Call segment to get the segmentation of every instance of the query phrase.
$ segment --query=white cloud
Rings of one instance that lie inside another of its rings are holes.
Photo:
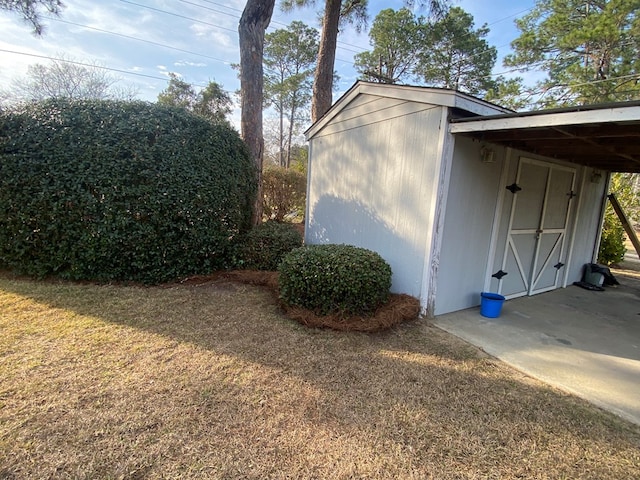
[[[154,32],[154,28],[144,28],[144,26],[151,27],[154,19],[153,12],[123,3],[106,6],[93,0],[75,0],[64,2],[68,6],[63,11],[61,18],[67,20],[114,33],[142,38],[150,40]]]
[[[193,62],[181,60],[173,63],[174,66],[178,66],[178,67],[182,66],[197,67],[206,67],[207,65],[206,63],[198,62]]]
[[[217,29],[208,25],[198,24],[193,24],[188,28],[195,36],[207,41],[206,42],[216,46],[219,49],[238,49],[238,41],[237,34]]]

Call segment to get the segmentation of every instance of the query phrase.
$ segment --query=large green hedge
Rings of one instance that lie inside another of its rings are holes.
[[[294,249],[302,246],[303,240],[301,233],[292,224],[269,221],[255,227],[245,235],[240,238],[237,250],[237,266],[243,269],[272,271],[276,271],[283,257]]]
[[[72,279],[129,280],[156,283],[195,273],[204,273],[227,266],[230,242],[235,236],[249,229],[252,204],[256,193],[255,169],[237,132],[223,125],[214,125],[181,109],[142,102],[78,101],[56,99],[25,105],[0,115],[0,266],[36,276],[53,274]]]

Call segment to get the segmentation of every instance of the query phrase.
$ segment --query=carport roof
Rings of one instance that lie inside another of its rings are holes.
[[[635,101],[519,113],[511,113],[465,118],[451,119],[450,132],[548,157],[560,159],[606,171],[621,172],[640,172],[640,101]]]

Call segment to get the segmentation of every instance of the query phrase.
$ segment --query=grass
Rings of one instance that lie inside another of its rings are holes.
[[[221,280],[163,287],[104,286],[32,281],[0,276],[0,478],[111,479],[127,478],[292,479],[462,479],[551,478],[629,479],[640,477],[640,433],[638,428],[592,406],[522,375],[421,320],[375,334],[309,329],[285,318],[266,289]]]

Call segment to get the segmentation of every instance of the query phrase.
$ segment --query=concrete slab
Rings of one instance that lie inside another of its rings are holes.
[[[481,317],[479,307],[440,316],[433,321],[435,325],[473,344],[523,372],[585,399],[630,421],[640,425],[640,279],[635,272],[613,271],[621,285],[607,288],[605,292],[590,291],[574,286],[530,297],[523,297],[504,302],[501,317],[493,319]]]

